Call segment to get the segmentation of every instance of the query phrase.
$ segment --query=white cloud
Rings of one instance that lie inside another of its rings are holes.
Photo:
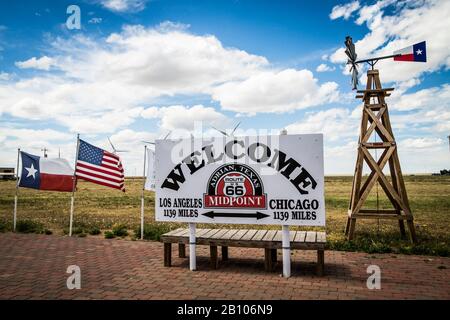
[[[205,92],[212,86],[227,81],[244,78],[258,71],[263,67],[268,65],[268,61],[264,57],[252,55],[244,51],[232,48],[224,48],[218,39],[213,36],[198,36],[179,30],[179,26],[175,25],[175,31],[171,28],[167,29],[170,25],[164,24],[158,29],[145,29],[139,26],[126,27],[121,34],[113,34],[107,38],[107,43],[115,48],[115,52],[107,51],[102,51],[95,61],[99,72],[103,78],[109,78],[114,75],[119,75],[124,78],[123,80],[131,84],[139,84],[143,86],[152,86],[163,93],[172,94],[175,90],[179,93]]]
[[[99,0],[100,4],[104,7],[112,11],[119,12],[138,12],[144,10],[147,2],[149,1],[147,0]]]
[[[360,6],[359,1],[355,1],[342,5],[337,5],[332,8],[332,12],[330,14],[330,19],[334,20],[342,17],[346,20],[350,17],[352,13],[360,8]]]
[[[130,110],[151,104],[159,97],[180,94],[208,94],[214,86],[232,80],[240,80],[259,72],[267,66],[268,62],[264,57],[252,55],[237,49],[223,47],[219,40],[213,36],[202,36],[194,35],[186,31],[187,26],[173,23],[163,23],[159,27],[146,29],[140,26],[125,27],[122,33],[115,33],[104,39],[92,39],[79,34],[67,39],[57,38],[50,43],[55,55],[46,59],[31,59],[22,66],[30,67],[47,60],[47,67],[57,61],[60,73],[42,74],[32,77],[0,84],[0,113],[4,112],[16,117],[31,120],[51,120],[68,127],[71,131],[83,133],[109,132],[132,123],[137,116]]]
[[[254,114],[258,112],[285,112],[292,111],[335,101],[338,96],[338,85],[334,82],[327,82],[320,85],[310,70],[304,70],[286,69],[281,71],[271,71],[261,72],[241,81],[228,82],[213,89],[212,94],[213,99],[220,101],[223,109],[246,114]]]
[[[23,140],[28,141],[32,143],[37,140],[57,141],[60,140],[69,140],[73,138],[73,135],[63,132],[58,131],[51,129],[39,129],[41,130],[19,128],[7,127],[2,127],[0,130],[0,135],[6,137],[10,137]]]
[[[0,72],[0,80],[4,80],[5,81],[9,80],[10,76],[8,73],[4,72]]]
[[[400,143],[404,149],[430,149],[430,148],[442,146],[445,142],[443,139],[439,138],[409,138],[401,141]]]
[[[55,65],[55,61],[51,58],[47,56],[44,56],[36,60],[36,57],[33,57],[25,61],[21,61],[15,62],[16,66],[22,69],[33,69],[44,70],[48,71],[51,67]]]
[[[60,123],[68,127],[71,132],[82,132],[86,134],[101,133],[112,133],[119,129],[124,128],[133,123],[140,115],[143,110],[144,109],[140,107],[123,110],[113,110],[106,112],[94,113],[96,112],[91,112],[87,115],[65,116],[61,116],[57,118]]]
[[[404,111],[409,111],[413,110],[420,109],[431,111],[442,108],[450,111],[450,84],[445,84],[440,87],[433,87],[419,90],[413,93],[405,93],[404,90],[397,90],[393,92],[390,101],[390,109]]]
[[[321,72],[334,71],[335,69],[335,67],[334,66],[330,67],[329,65],[325,64],[323,64],[323,63],[319,65],[316,69],[317,72]]]
[[[388,82],[406,81],[420,76],[424,73],[435,71],[443,67],[448,69],[450,65],[450,50],[447,49],[450,42],[450,33],[441,31],[450,29],[450,21],[448,17],[450,13],[450,2],[445,0],[398,2],[390,1],[379,1],[372,5],[364,6],[358,10],[357,24],[365,23],[370,31],[362,39],[355,42],[358,58],[367,58],[392,54],[394,51],[425,40],[427,41],[427,63],[397,62],[390,60],[384,60],[378,63],[377,67],[381,73],[381,81]],[[335,63],[342,63],[347,61],[343,48],[339,48],[330,56],[330,60]],[[387,13],[387,8],[393,6],[393,10]]]
[[[325,141],[341,141],[342,139],[355,138],[359,135],[358,126],[359,122],[357,118],[352,117],[351,113],[348,109],[338,108],[334,108],[326,110],[308,114],[306,118],[300,121],[285,126],[289,133],[323,133],[324,135]]]
[[[16,166],[17,148],[19,148],[23,151],[38,155],[42,154],[41,149],[44,147],[49,149],[49,157],[57,157],[60,148],[63,156],[70,156],[74,159],[76,135],[51,129],[33,129],[17,128],[15,124],[3,123],[0,129],[0,164],[6,166]]]
[[[94,18],[89,19],[88,23],[93,24],[100,24],[102,22],[102,18],[96,17],[92,17]]]
[[[194,129],[195,122],[201,122],[206,125],[221,126],[228,122],[226,116],[211,107],[205,107],[202,105],[197,105],[190,107],[179,105],[163,107],[160,108],[154,107],[145,109],[141,114],[143,118],[151,119],[156,118],[160,119],[160,127],[167,130],[182,129],[189,131],[193,131]]]

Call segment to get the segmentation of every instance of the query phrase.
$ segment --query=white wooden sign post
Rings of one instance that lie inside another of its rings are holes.
[[[155,201],[155,217],[157,221],[178,222],[189,223],[190,235],[190,269],[195,270],[195,223],[271,225],[282,225],[283,273],[285,277],[290,277],[290,249],[289,226],[325,226],[323,155],[323,138],[321,134],[294,135],[281,134],[272,136],[256,136],[211,138],[207,141],[199,139],[173,140],[156,140],[155,177],[156,196]]]
[[[283,265],[283,276],[286,277],[290,277],[291,273],[291,264],[290,247],[289,226],[287,225],[283,225],[282,228],[282,243]],[[284,129],[280,132],[280,135],[287,135],[287,131],[288,130]]]
[[[146,173],[147,151],[147,147],[145,144],[144,149],[144,158],[143,177],[144,181],[143,183],[141,195],[141,213],[140,222],[141,230],[140,235],[140,239],[143,240],[144,236],[144,209],[145,199]]]

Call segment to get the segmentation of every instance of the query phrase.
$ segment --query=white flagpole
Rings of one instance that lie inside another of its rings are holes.
[[[19,164],[20,148],[18,148],[17,160],[16,171],[16,186],[14,202],[13,221],[13,230],[15,233],[16,228],[17,216],[17,207],[18,197],[19,179]]]
[[[74,216],[74,197],[76,186],[76,166],[78,157],[79,149],[79,134],[77,134],[77,143],[76,152],[75,163],[73,179],[73,187],[71,199],[70,216],[69,235],[70,236],[72,236],[73,214]]]
[[[146,180],[145,169],[146,171],[146,161],[147,151],[147,147],[145,144],[144,149],[144,161],[143,178],[143,182],[141,200],[141,240],[143,240],[144,234],[144,196]]]
[[[189,229],[190,233],[189,238],[190,258],[190,269],[191,271],[195,271],[196,269],[196,234],[195,236],[196,230],[196,224],[194,223],[189,223]]]
[[[291,277],[291,256],[290,243],[290,239],[289,226],[287,225],[283,225],[282,228],[282,244],[283,266],[283,276],[287,278]],[[280,135],[287,135],[287,130],[283,129],[280,133]]]

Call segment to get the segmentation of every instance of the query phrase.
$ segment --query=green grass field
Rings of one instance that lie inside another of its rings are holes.
[[[371,253],[392,252],[398,253],[449,256],[450,238],[450,177],[446,176],[406,176],[405,180],[411,207],[414,215],[419,244],[413,246],[408,239],[401,239],[397,221],[358,220],[356,227],[355,240],[346,242],[343,232],[346,224],[348,203],[351,190],[351,177],[326,177],[326,201],[328,245],[329,249],[353,251],[363,251]],[[82,236],[97,228],[105,232],[120,224],[132,231],[138,229],[140,218],[140,196],[142,185],[142,179],[126,179],[126,193],[83,182],[79,183],[76,195],[74,229],[76,233]],[[56,234],[63,234],[67,232],[69,221],[70,193],[44,192],[21,188],[19,192],[18,213],[18,220],[31,220],[42,225]],[[0,231],[7,231],[12,229],[13,202],[15,189],[15,181],[0,181]],[[154,193],[146,191],[146,229],[162,232],[182,225],[158,223],[154,222]],[[388,201],[379,187],[379,208],[388,208]],[[375,188],[369,198],[367,207],[375,208],[377,201]],[[278,228],[275,226],[259,226],[259,228]],[[235,225],[228,225],[229,228],[238,228],[243,226]]]

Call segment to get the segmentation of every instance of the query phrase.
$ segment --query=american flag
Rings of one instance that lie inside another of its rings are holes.
[[[114,154],[94,146],[80,139],[79,144],[78,158],[76,164],[76,176],[81,179],[105,186],[113,188],[119,189],[125,192],[124,183],[124,172],[120,158]]]

